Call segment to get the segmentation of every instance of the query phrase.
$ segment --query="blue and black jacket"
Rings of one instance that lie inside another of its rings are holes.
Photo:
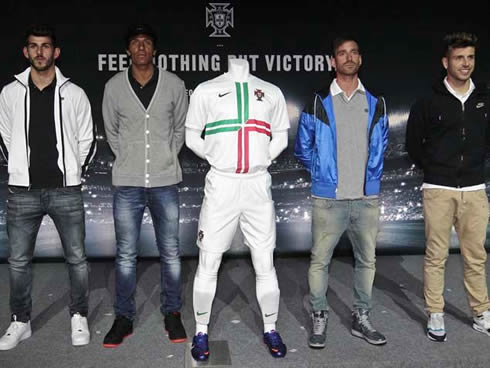
[[[337,148],[336,122],[330,89],[315,93],[313,100],[306,106],[300,117],[294,152],[295,157],[300,161],[311,174],[312,186],[312,194],[319,197],[335,199],[338,185]],[[368,104],[368,157],[365,174],[364,192],[366,196],[379,194],[381,178],[383,173],[383,166],[384,154],[387,147],[389,126],[386,110],[386,106],[382,97],[376,97],[366,90],[366,96]]]

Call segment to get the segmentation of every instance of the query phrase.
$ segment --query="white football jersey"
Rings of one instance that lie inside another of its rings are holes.
[[[276,86],[251,75],[243,81],[236,82],[231,73],[226,73],[218,77],[200,84],[191,96],[189,108],[185,125],[189,128],[204,132],[204,151],[205,157],[211,166],[219,171],[227,173],[248,174],[266,171],[271,163],[269,148],[271,137],[275,132],[287,130],[290,126],[285,99],[280,89]]]

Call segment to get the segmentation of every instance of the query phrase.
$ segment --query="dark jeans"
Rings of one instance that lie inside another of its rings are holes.
[[[148,206],[152,219],[156,238],[156,242],[160,257],[160,276],[161,280],[160,309],[162,314],[179,311],[181,307],[181,265],[179,247],[179,203],[177,186],[171,186],[150,188],[119,186],[115,187],[113,207],[117,247],[116,264],[116,287],[115,314],[133,319],[136,312],[134,296],[136,288],[136,268],[138,248],[138,242],[144,210]]]
[[[27,322],[30,318],[32,307],[31,293],[32,285],[32,261],[36,239],[43,217],[48,214],[52,219],[60,236],[65,258],[68,268],[71,285],[71,301],[69,309],[71,315],[78,313],[86,317],[88,310],[88,298],[89,294],[88,279],[88,267],[84,248],[85,230],[85,223],[83,201],[80,186],[54,189],[31,189],[15,187],[8,187],[7,231],[9,241],[10,287],[10,306],[12,314],[16,315],[18,321]]]

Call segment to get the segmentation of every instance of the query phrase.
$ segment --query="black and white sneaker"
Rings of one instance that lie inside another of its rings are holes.
[[[490,311],[486,311],[481,314],[473,318],[473,327],[475,330],[490,336]]]
[[[387,341],[384,335],[383,335],[374,329],[369,319],[369,310],[365,309],[358,309],[353,311],[352,315],[353,317],[352,328],[351,332],[354,336],[362,338],[371,344],[376,345],[384,345]]]
[[[325,347],[326,337],[326,332],[328,321],[328,310],[323,310],[321,311],[314,312],[311,314],[312,324],[312,331],[308,343],[311,348],[321,349]]]
[[[447,340],[447,336],[445,328],[444,319],[444,313],[430,313],[427,325],[427,336],[430,340],[438,342],[444,342]]]

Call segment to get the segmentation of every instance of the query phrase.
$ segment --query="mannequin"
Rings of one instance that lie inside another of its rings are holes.
[[[287,147],[289,122],[285,101],[279,88],[250,74],[248,61],[240,59],[229,59],[228,72],[216,78],[199,85],[192,96],[186,122],[186,145],[197,155],[210,163],[211,169],[206,178],[205,195],[200,216],[197,244],[200,249],[199,263],[194,282],[193,301],[196,324],[196,335],[193,342],[192,355],[197,360],[206,360],[209,355],[207,339],[209,321],[217,284],[217,276],[223,253],[228,250],[238,225],[244,234],[245,244],[249,247],[256,276],[256,292],[264,323],[264,339],[274,357],[285,357],[286,348],[276,330],[280,293],[275,269],[273,263],[273,253],[275,246],[275,212],[271,194],[271,177],[267,170],[271,162]]]

